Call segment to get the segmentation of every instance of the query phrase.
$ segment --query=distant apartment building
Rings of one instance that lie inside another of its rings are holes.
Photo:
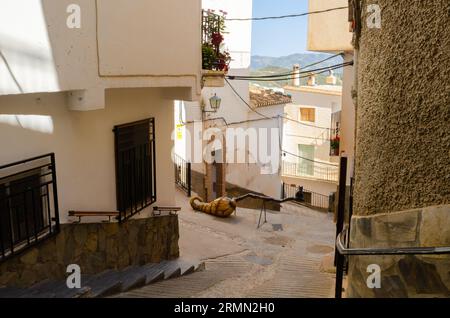
[[[354,49],[352,43],[352,35],[349,31],[350,25],[348,17],[349,9],[341,9],[320,14],[308,16],[308,30],[307,49],[311,51],[329,53],[342,53],[344,63],[353,61],[355,59],[354,54]],[[355,109],[352,92],[354,89],[354,66],[345,66],[342,71],[342,89],[340,114],[337,116],[340,118],[339,133],[339,155],[345,155],[348,159],[349,164],[347,178],[347,185],[350,186],[350,179],[354,174],[354,163],[355,157],[354,153],[355,143]],[[309,0],[309,12],[349,6],[349,0]]]
[[[338,140],[339,134],[342,87],[335,85],[313,85],[314,78],[309,80],[310,85],[285,87],[286,93],[292,96],[292,103],[286,105],[283,135],[283,150],[282,173],[283,182],[290,185],[301,186],[310,191],[328,196],[336,191],[338,178],[338,165],[339,149],[338,145],[333,144],[333,140]]]
[[[43,279],[65,277],[67,265],[74,263],[81,265],[84,274],[93,274],[108,269],[115,269],[178,256],[178,218],[174,215],[152,216],[151,205],[174,206],[174,174],[171,160],[174,100],[197,100],[201,93],[202,80],[201,61],[201,1],[153,0],[119,1],[115,0],[80,1],[78,5],[69,0],[4,0],[0,4],[0,171],[0,285],[28,285]],[[82,223],[73,224],[79,218]]]

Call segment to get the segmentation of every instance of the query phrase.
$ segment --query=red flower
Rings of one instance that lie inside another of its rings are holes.
[[[216,32],[211,35],[211,41],[213,45],[218,46],[223,42],[224,38],[221,34]]]

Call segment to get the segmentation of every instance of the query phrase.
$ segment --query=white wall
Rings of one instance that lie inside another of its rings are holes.
[[[292,121],[285,121],[283,146],[285,150],[298,155],[298,144],[311,145],[315,145],[315,160],[329,162],[333,160],[329,155],[330,149],[329,130],[323,128],[331,128],[331,114],[341,109],[341,98],[340,94],[327,94],[304,92],[299,89],[295,89],[290,87],[286,87],[286,93],[292,94],[292,103],[286,107],[286,112],[288,117],[296,120],[300,120],[299,113],[301,107],[314,108],[316,111],[315,123],[307,122],[303,125]],[[292,156],[286,156],[287,161],[296,162],[296,158]]]
[[[173,165],[170,155],[172,147],[171,135],[173,124],[172,100],[165,99],[163,89],[138,89],[113,89],[106,92],[106,109],[87,112],[76,112],[68,110],[64,105],[66,96],[62,93],[0,96],[0,144],[3,150],[0,154],[0,165],[55,151],[56,156],[57,176],[61,222],[67,221],[67,212],[71,210],[94,211],[113,211],[117,209],[116,200],[115,159],[113,126],[151,117],[155,117],[156,137],[157,204],[174,206],[174,180]],[[17,114],[22,122],[29,122],[21,126],[17,120],[5,120]]]
[[[349,51],[353,51],[352,42],[352,34],[349,30],[348,13],[348,9],[342,9],[340,10],[332,11],[319,14],[312,14],[308,16],[308,41],[307,46],[308,50],[313,51],[330,52]],[[348,0],[309,0],[309,12],[329,9],[348,6]]]
[[[81,8],[81,28],[69,29],[66,24],[69,13],[66,12],[68,5],[75,2],[68,0],[1,0],[0,8],[0,95],[26,93],[89,90],[80,94],[84,101],[72,101],[75,109],[86,110],[104,107],[104,89],[116,87],[185,87],[191,91],[187,98],[195,98],[200,94],[201,66],[201,9],[200,0],[130,0],[80,0],[76,2]]]
[[[281,170],[280,172],[281,156],[280,147],[282,143],[283,131],[283,122],[280,118],[269,119],[265,119],[261,116],[251,111],[247,110],[249,122],[239,126],[245,129],[264,129],[267,133],[267,142],[266,149],[262,148],[264,143],[258,139],[258,144],[257,153],[250,153],[252,157],[259,161],[258,163],[236,164],[231,164],[227,165],[227,181],[245,188],[254,191],[276,198],[281,198]],[[285,105],[277,105],[257,108],[258,112],[266,117],[271,118],[279,116],[283,114]],[[258,138],[265,136],[260,134]],[[252,148],[248,145],[247,150]]]
[[[322,165],[318,163],[313,164],[317,168],[317,175],[309,177],[291,177],[283,176],[283,181],[290,184],[294,184],[304,186],[304,188],[317,193],[328,195],[336,190],[336,183],[320,180],[321,176],[321,171],[330,169],[330,172],[338,169],[328,165],[331,163],[338,163],[338,158],[330,156],[330,138],[331,118],[332,113],[341,110],[341,95],[337,90],[340,87],[334,87],[332,93],[311,92],[311,90],[321,90],[326,89],[326,86],[302,87],[285,87],[286,93],[292,94],[292,103],[286,106],[285,110],[287,117],[295,120],[300,121],[300,107],[315,108],[315,122],[304,122],[304,125],[289,120],[285,120],[283,136],[283,149],[295,155],[299,155],[299,149],[298,145],[309,145],[314,146],[314,161],[327,163],[327,165]],[[282,158],[287,162],[298,163],[299,158],[289,154]]]
[[[230,65],[230,69],[245,69],[250,67],[251,59],[251,45],[252,23],[251,21],[227,21],[226,24],[227,30],[225,36],[225,46],[231,53],[233,60]],[[247,18],[252,16],[252,12],[253,0],[202,0],[202,8],[206,10],[210,9],[218,11],[222,10],[228,13],[226,18]]]

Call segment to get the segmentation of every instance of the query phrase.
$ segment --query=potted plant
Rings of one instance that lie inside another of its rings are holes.
[[[340,137],[338,136],[334,136],[330,141],[330,146],[331,150],[330,152],[332,156],[338,156],[339,154],[340,141]]]
[[[214,10],[204,11],[203,18],[203,33],[202,56],[202,70],[223,72],[225,74],[228,70],[229,64],[231,60],[231,55],[224,47],[223,43],[225,30],[225,18],[227,13],[221,10],[219,14],[216,14]]]

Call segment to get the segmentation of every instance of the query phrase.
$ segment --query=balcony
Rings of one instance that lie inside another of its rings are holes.
[[[225,29],[225,15],[222,11],[218,14],[210,10],[203,10],[202,14],[202,83],[203,87],[224,87],[224,79],[228,69],[231,58],[230,53],[223,48],[224,35]]]
[[[337,183],[339,176],[339,166],[326,163],[313,162],[302,160],[302,162],[296,163],[285,161],[282,162],[282,174],[283,176],[303,178],[307,179],[323,181]]]

